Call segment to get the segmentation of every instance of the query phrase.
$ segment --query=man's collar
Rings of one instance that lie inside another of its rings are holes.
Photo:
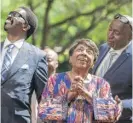
[[[109,52],[111,53],[112,52],[116,52],[114,53],[121,54],[126,48],[127,50],[127,47],[131,44],[131,40],[127,45],[122,48],[118,50],[114,50],[113,48],[110,48]]]
[[[13,43],[15,46],[16,47],[19,49],[20,49],[25,39],[22,39],[18,40]],[[7,37],[4,43],[4,47],[2,48],[6,48],[9,44],[12,44],[8,39]]]

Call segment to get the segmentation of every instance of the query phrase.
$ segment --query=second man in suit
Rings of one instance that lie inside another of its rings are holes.
[[[93,74],[100,76],[107,80],[110,83],[113,96],[118,95],[121,100],[122,100],[123,104],[123,112],[121,117],[119,123],[131,123],[132,105],[132,99],[131,101],[132,95],[132,41],[131,43],[132,37],[132,30],[133,18],[129,16],[125,15],[117,14],[114,17],[114,18],[110,24],[109,27],[107,35],[107,43],[103,44],[100,48],[100,52],[99,57],[95,65],[93,70]]]

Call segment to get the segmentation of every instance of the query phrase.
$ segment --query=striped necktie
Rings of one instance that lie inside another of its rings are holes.
[[[107,62],[106,60],[106,63],[104,65],[104,75],[112,65],[114,63],[114,59],[117,55],[117,53],[115,52],[109,52],[109,57]]]
[[[12,56],[12,51],[15,46],[14,44],[10,44],[7,46],[8,48],[5,54],[2,67],[1,74],[1,80],[4,81],[6,79],[7,75],[7,73],[9,69],[10,68],[12,63],[11,64]]]

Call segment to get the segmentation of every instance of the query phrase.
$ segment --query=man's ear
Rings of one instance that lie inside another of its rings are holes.
[[[23,24],[23,29],[24,31],[28,31],[30,29],[30,25]]]

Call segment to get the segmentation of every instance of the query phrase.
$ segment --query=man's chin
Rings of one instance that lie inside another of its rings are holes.
[[[113,48],[114,47],[114,43],[113,42],[109,42],[108,40],[108,45]]]
[[[4,28],[5,31],[8,32],[12,32],[13,26],[9,26],[5,25]]]
[[[7,29],[5,25],[4,26],[4,30],[7,31]]]
[[[9,31],[7,30],[11,28],[9,27],[8,27],[6,24],[4,27],[5,32],[6,31]]]

